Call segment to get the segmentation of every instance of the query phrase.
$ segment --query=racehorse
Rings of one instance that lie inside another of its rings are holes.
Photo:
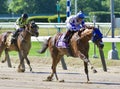
[[[8,51],[18,51],[20,60],[20,63],[18,67],[18,72],[23,72],[25,71],[24,60],[25,58],[27,63],[29,66],[31,72],[32,70],[30,63],[30,62],[27,56],[29,53],[31,46],[31,36],[36,36],[37,38],[39,34],[38,30],[38,26],[34,23],[36,22],[30,22],[30,23],[26,25],[24,30],[21,32],[19,34],[16,40],[13,44],[9,43],[11,42],[11,39],[7,39],[11,37],[10,34],[14,34],[11,32],[6,32],[0,35],[0,57],[3,51],[5,51],[5,59],[1,61],[4,62],[5,62],[7,58],[7,56],[8,54],[9,56]]]
[[[77,57],[81,58],[84,62],[84,69],[85,73],[87,76],[87,83],[89,80],[88,68],[88,64],[90,65],[92,70],[94,71],[92,72],[97,72],[93,65],[90,62],[88,53],[89,51],[89,40],[91,40],[92,38],[92,40],[97,46],[98,47],[102,50],[104,46],[103,42],[102,41],[102,34],[98,28],[91,27],[87,28],[83,30],[79,30],[78,32],[74,33],[69,42],[69,46],[67,47],[64,46],[66,45],[61,46],[59,45],[64,43],[65,42],[61,43],[63,41],[60,41],[61,38],[65,38],[61,36],[63,36],[63,33],[59,33],[54,36],[49,38],[48,40],[44,41],[43,46],[39,53],[44,53],[48,47],[52,58],[52,64],[51,69],[52,67],[52,72],[50,76],[48,76],[46,80],[48,81],[52,81],[52,79],[55,73],[56,80],[57,79],[58,81],[58,75],[57,77],[56,69],[57,65],[62,57],[65,55],[71,56],[73,57]],[[71,51],[71,55],[69,55],[69,51]]]

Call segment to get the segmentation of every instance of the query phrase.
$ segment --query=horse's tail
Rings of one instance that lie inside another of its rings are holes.
[[[49,40],[52,38],[50,37],[49,39],[44,41],[42,47],[42,48],[39,52],[40,54],[41,52],[41,54],[45,52],[48,47]]]

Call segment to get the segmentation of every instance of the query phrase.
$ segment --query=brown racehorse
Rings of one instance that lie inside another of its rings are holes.
[[[9,46],[6,44],[6,40],[9,34],[13,33],[11,32],[7,32],[0,35],[0,57],[3,51],[5,51],[5,60],[1,61],[4,62],[5,62],[7,58],[6,58],[8,54],[8,51],[18,51],[20,60],[20,63],[18,67],[18,72],[23,72],[25,71],[24,64],[24,59],[26,59],[28,66],[29,64],[30,70],[31,72],[32,70],[32,69],[30,65],[30,62],[27,56],[29,53],[31,46],[31,36],[36,36],[36,38],[39,34],[38,31],[38,27],[34,22],[30,22],[29,24],[25,26],[25,29],[21,32],[20,33],[18,36],[17,40],[15,41],[17,42],[15,42]]]
[[[91,27],[89,28],[84,29],[86,30],[76,32],[76,34],[75,32],[69,42],[69,49],[71,50],[72,54],[71,56],[73,57],[77,57],[81,58],[84,62],[84,69],[87,76],[87,82],[89,81],[88,68],[88,63],[91,67],[92,70],[93,68],[93,72],[97,72],[93,66],[92,66],[90,62],[88,53],[89,49],[89,40],[93,39],[91,40],[101,49],[101,51],[104,45],[102,41],[102,34],[98,28]],[[56,80],[57,79],[58,81],[58,77],[56,71],[56,67],[60,60],[64,55],[68,55],[69,54],[68,52],[68,48],[61,48],[56,47],[56,44],[58,40],[62,34],[63,33],[59,33],[59,34],[54,35],[56,36],[51,37],[47,40],[45,41],[41,50],[40,53],[44,53],[48,47],[51,54],[52,60],[52,71],[51,75],[47,77],[47,81],[51,81],[55,73]]]

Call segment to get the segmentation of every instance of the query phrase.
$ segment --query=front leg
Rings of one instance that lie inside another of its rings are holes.
[[[88,70],[88,66],[89,64],[94,73],[96,73],[97,72],[93,65],[91,64],[88,58],[88,55],[85,56],[84,54],[80,53],[79,56],[84,62],[84,69],[85,67],[84,71],[85,69],[85,73],[87,76],[87,82],[89,82],[89,77]]]
[[[24,58],[23,57],[21,53],[19,51],[19,55],[20,63],[18,67],[18,72],[24,72],[25,70]],[[22,67],[22,68],[21,69],[21,67]]]

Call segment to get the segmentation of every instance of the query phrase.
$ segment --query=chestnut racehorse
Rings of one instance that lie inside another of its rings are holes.
[[[103,42],[102,41],[102,34],[98,28],[90,27],[83,30],[84,31],[79,30],[78,32],[74,33],[72,37],[69,42],[69,46],[68,48],[62,47],[64,48],[60,47],[59,47],[56,45],[58,41],[63,34],[64,33],[59,33],[54,36],[49,38],[49,39],[45,41],[41,50],[39,53],[44,53],[48,47],[51,54],[52,60],[52,71],[51,75],[47,77],[47,81],[52,81],[52,79],[55,73],[56,80],[57,79],[58,81],[58,75],[57,77],[56,69],[57,65],[62,57],[65,55],[69,55],[69,51],[72,51],[70,52],[71,54],[70,56],[74,57],[78,57],[82,59],[84,63],[84,67],[85,73],[87,76],[87,83],[89,80],[88,67],[88,63],[91,67],[92,70],[93,68],[93,72],[97,72],[93,66],[92,66],[90,62],[88,53],[89,51],[89,40],[91,40],[92,38],[92,40],[97,46],[98,47],[102,50],[102,49],[104,46]]]
[[[8,54],[9,56],[8,51],[18,51],[20,60],[20,63],[18,67],[18,72],[23,72],[25,71],[24,60],[25,58],[27,63],[29,66],[31,72],[32,70],[32,69],[30,65],[30,62],[27,56],[29,53],[31,46],[31,36],[35,36],[37,37],[39,35],[38,30],[38,26],[34,23],[36,22],[30,22],[29,24],[25,26],[25,29],[21,32],[19,34],[16,40],[17,41],[12,44],[9,44],[9,47],[6,41],[8,36],[13,33],[11,32],[6,32],[0,35],[0,57],[3,51],[5,51],[5,60],[2,60],[2,62],[5,62],[7,58],[7,56]]]

